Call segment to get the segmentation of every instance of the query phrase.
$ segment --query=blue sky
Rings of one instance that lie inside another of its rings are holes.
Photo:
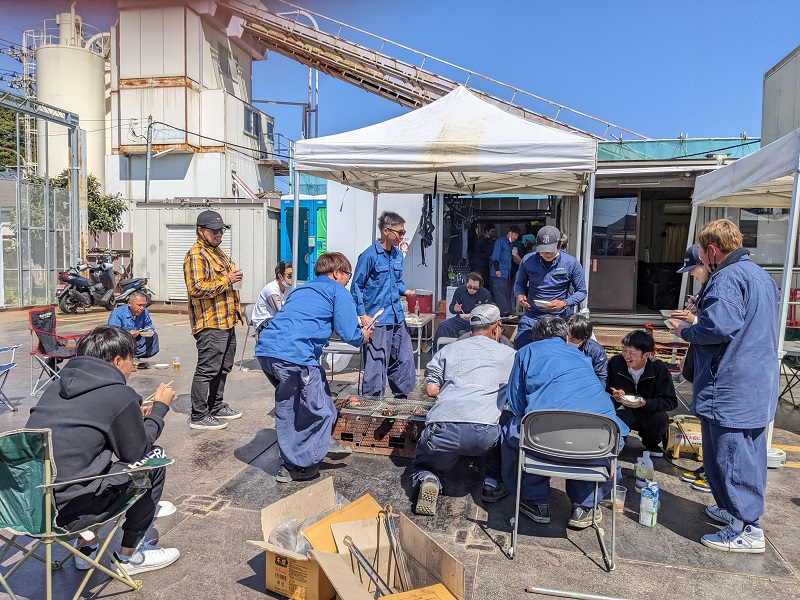
[[[688,1],[603,0],[487,2],[447,0],[364,1],[360,0],[296,0],[299,5],[317,12],[655,138],[676,137],[682,133],[695,137],[759,136],[763,73],[800,44],[800,0],[720,0]],[[320,75],[320,135],[326,135],[361,127],[405,113],[406,109],[327,76]],[[307,68],[272,52],[254,67],[253,96],[262,99],[305,101]],[[6,0],[0,38],[17,42],[24,28],[35,26],[41,18],[69,7],[69,2],[23,2]],[[263,110],[276,117],[276,130],[296,139],[300,135],[300,109],[260,104]],[[103,25],[113,21],[114,3],[79,2],[78,9],[88,23]],[[15,68],[16,63],[0,56],[0,68]],[[273,1],[266,3],[278,10],[290,10]]]

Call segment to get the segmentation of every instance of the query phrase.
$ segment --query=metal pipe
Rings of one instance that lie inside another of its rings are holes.
[[[529,586],[524,589],[528,593],[534,593],[542,595],[552,596],[582,600],[624,600],[624,599],[602,595],[589,594],[553,589]]]
[[[45,147],[44,151],[45,157],[44,186],[44,217],[45,221],[44,226],[45,264],[45,294],[48,301],[51,297],[50,293],[51,285],[51,271],[53,271],[53,261],[51,260],[50,243],[51,211],[53,204],[50,198],[49,165],[49,121],[44,121],[45,131]]]
[[[376,595],[380,596],[391,595],[393,592],[386,583],[380,576],[353,542],[351,536],[346,536],[342,541],[348,548],[351,554],[356,560],[362,569],[364,570],[368,577],[376,587]]]
[[[153,121],[152,116],[148,116],[148,125],[146,135],[147,147],[146,154],[145,177],[144,202],[149,202],[149,193],[151,174],[152,146],[152,135]]]
[[[21,227],[21,217],[22,213],[21,198],[21,179],[20,138],[20,113],[16,112],[16,146],[17,168],[16,195],[16,226],[17,260],[18,306],[24,306],[23,295],[22,264],[23,266]],[[31,369],[31,380],[32,382],[33,369]]]
[[[584,276],[587,292],[587,297],[582,304],[588,308],[588,296],[589,282],[591,271],[591,258],[592,236],[594,213],[595,192],[596,186],[596,174],[590,172],[588,186],[585,199],[586,225],[586,231],[585,235],[579,237],[580,250],[582,254],[584,271]],[[580,232],[583,224],[579,223],[578,231]]]

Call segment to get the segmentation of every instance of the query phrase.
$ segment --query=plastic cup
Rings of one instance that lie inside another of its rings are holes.
[[[624,511],[625,503],[627,492],[626,486],[618,485],[616,487],[616,499],[615,503],[614,510],[619,513],[623,513]]]
[[[174,371],[180,371],[181,365],[181,356],[177,356],[173,358],[172,366]]]
[[[242,280],[240,280],[232,284],[232,288],[235,290],[240,291],[242,287]]]

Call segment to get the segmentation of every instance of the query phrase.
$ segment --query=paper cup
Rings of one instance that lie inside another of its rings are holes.
[[[235,290],[240,291],[242,287],[242,280],[239,280],[239,281],[232,284],[232,288]]]

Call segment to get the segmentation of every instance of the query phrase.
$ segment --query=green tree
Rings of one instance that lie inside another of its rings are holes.
[[[7,166],[16,166],[17,162],[16,149],[16,112],[9,108],[4,107],[0,107],[0,167]],[[21,145],[20,152],[24,155],[24,139],[22,139],[22,126],[20,126],[21,139],[20,141]]]
[[[100,190],[100,183],[94,175],[90,174],[87,177],[88,219],[88,227],[91,234],[96,235],[103,232],[112,233],[120,231],[123,227],[122,216],[128,209],[121,193],[101,195]],[[55,177],[51,179],[51,186],[65,188],[69,187],[69,171],[65,169]]]

